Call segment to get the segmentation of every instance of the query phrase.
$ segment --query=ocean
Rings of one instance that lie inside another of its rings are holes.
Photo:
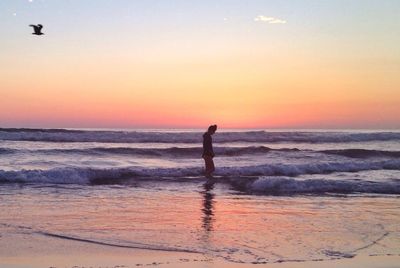
[[[400,131],[311,130],[218,130],[213,137],[216,170],[214,180],[204,178],[204,163],[202,157],[202,130],[101,130],[79,129],[8,129],[2,128],[0,134],[0,234],[21,233],[29,237],[45,236],[52,239],[67,239],[71,241],[114,247],[200,253],[208,259],[221,259],[228,262],[252,264],[332,260],[357,256],[400,256]]]

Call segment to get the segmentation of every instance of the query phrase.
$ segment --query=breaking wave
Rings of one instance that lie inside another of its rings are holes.
[[[300,180],[295,178],[281,177],[263,177],[249,183],[240,185],[238,187],[247,192],[262,194],[275,195],[311,194],[337,193],[341,194],[358,193],[381,194],[400,194],[400,183],[395,181],[385,182],[359,181],[349,179],[349,180],[312,179]]]
[[[311,174],[325,174],[337,172],[355,172],[367,170],[378,170],[385,169],[400,170],[400,160],[393,159],[384,161],[364,162],[333,162],[302,164],[272,164],[238,167],[222,167],[217,170],[216,175],[221,177],[220,182],[232,183],[236,185],[243,183],[249,189],[253,191],[264,191],[269,194],[268,189],[274,189],[273,192],[291,193],[316,191],[323,192],[355,192],[390,193],[400,193],[400,186],[399,181],[393,181],[395,185],[386,183],[345,181],[341,182],[326,180],[296,180],[292,178],[261,178],[267,176],[295,176]],[[0,182],[7,183],[40,183],[63,184],[80,184],[84,185],[95,184],[124,184],[132,181],[149,180],[177,182],[203,181],[202,168],[137,168],[132,167],[126,168],[95,169],[91,168],[55,168],[47,170],[28,170],[8,171],[0,170]],[[249,181],[253,183],[248,186]]]

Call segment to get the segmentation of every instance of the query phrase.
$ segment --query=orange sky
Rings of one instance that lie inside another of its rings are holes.
[[[27,18],[8,18],[16,23],[21,20],[22,29],[17,29],[1,47],[2,52],[0,84],[0,126],[35,127],[203,127],[215,122],[224,127],[256,128],[400,128],[400,79],[400,53],[391,42],[398,37],[393,36],[393,22],[387,18],[386,34],[355,24],[350,32],[330,28],[331,34],[320,32],[315,24],[326,27],[331,26],[323,17],[304,19],[303,24],[298,24],[299,17],[294,9],[292,16],[287,15],[285,23],[267,25],[252,18],[250,10],[231,18],[217,21],[211,18],[202,25],[187,23],[184,28],[167,28],[167,32],[150,27],[143,29],[125,27],[108,35],[96,31],[93,24],[83,24],[82,29],[63,34],[53,29],[61,23],[55,18],[46,18],[49,22],[44,36],[30,36],[30,30],[24,23]],[[186,5],[187,12],[195,12]]]

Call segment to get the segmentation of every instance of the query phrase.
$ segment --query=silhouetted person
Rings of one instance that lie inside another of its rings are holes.
[[[37,35],[41,35],[45,34],[41,32],[41,30],[43,27],[41,24],[33,25],[32,24],[28,26],[33,27],[34,33],[31,34]]]
[[[208,131],[203,134],[203,154],[202,156],[205,161],[205,174],[207,178],[212,177],[212,174],[215,170],[213,159],[215,155],[213,149],[212,142],[212,138],[211,136],[215,133],[217,129],[217,125],[213,125],[209,126]]]

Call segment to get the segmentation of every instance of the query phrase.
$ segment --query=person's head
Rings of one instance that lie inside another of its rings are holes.
[[[208,133],[213,134],[215,133],[217,129],[217,125],[210,125],[208,128]]]

